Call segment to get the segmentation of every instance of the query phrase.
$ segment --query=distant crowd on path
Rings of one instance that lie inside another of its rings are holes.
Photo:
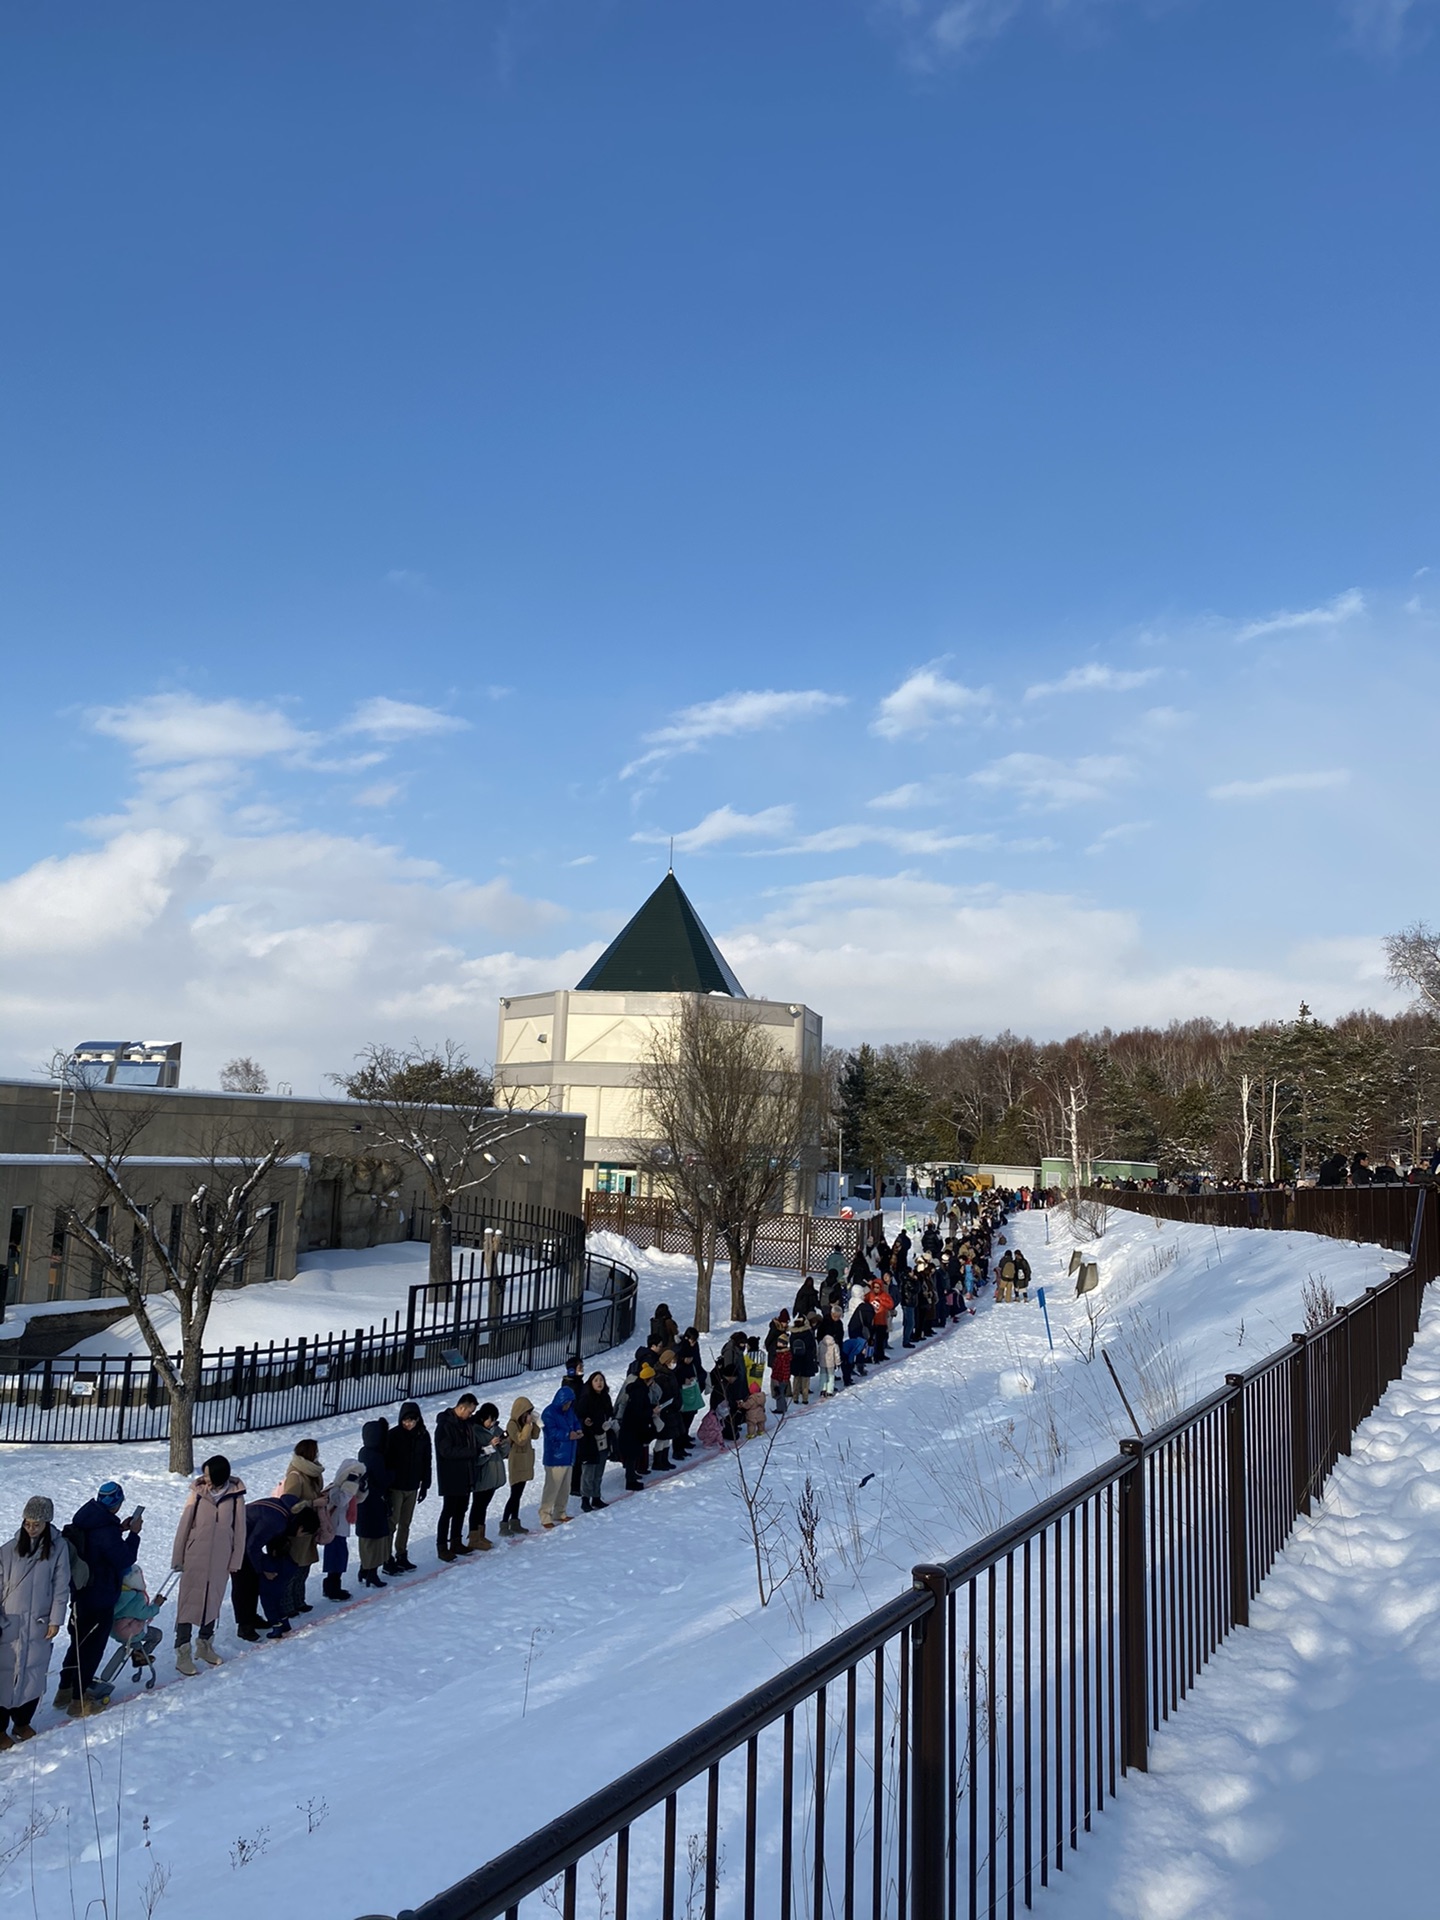
[[[1003,1234],[1013,1194],[941,1200],[914,1242],[907,1229],[846,1255],[836,1247],[819,1277],[804,1276],[791,1307],[776,1313],[763,1336],[736,1329],[706,1366],[695,1327],[682,1331],[662,1302],[617,1391],[575,1355],[544,1410],[520,1394],[503,1422],[497,1405],[466,1391],[428,1427],[416,1401],[363,1425],[359,1451],[328,1474],[313,1438],[298,1440],[285,1473],[271,1494],[252,1499],[223,1454],[209,1458],[191,1486],[172,1542],[169,1576],[153,1594],[139,1565],[143,1507],[121,1518],[125,1491],[110,1479],[59,1529],[49,1497],[29,1499],[17,1535],[0,1545],[0,1751],[30,1739],[61,1627],[70,1633],[54,1705],[76,1719],[105,1710],[127,1660],[134,1678],[153,1688],[162,1629],[154,1622],[173,1596],[175,1669],[188,1679],[223,1662],[214,1642],[227,1597],[241,1641],[281,1640],[313,1606],[306,1593],[317,1564],[326,1601],[349,1602],[350,1540],[357,1548],[359,1585],[372,1589],[419,1570],[409,1551],[418,1506],[437,1494],[436,1555],[443,1564],[492,1550],[489,1511],[505,1488],[497,1537],[529,1535],[521,1510],[538,1468],[543,1477],[536,1518],[542,1532],[570,1523],[573,1496],[584,1512],[603,1511],[605,1475],[612,1460],[623,1469],[625,1491],[638,1492],[701,1449],[738,1445],[765,1433],[768,1418],[837,1394],[889,1358],[892,1333],[910,1350],[974,1311],[975,1300],[993,1280],[997,1302],[1026,1297],[1030,1265]]]

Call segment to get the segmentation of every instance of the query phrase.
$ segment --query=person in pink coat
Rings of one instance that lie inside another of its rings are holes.
[[[222,1663],[212,1640],[231,1576],[242,1564],[246,1551],[245,1487],[232,1475],[229,1459],[217,1455],[206,1461],[192,1487],[178,1525],[172,1554],[171,1569],[182,1574],[177,1599],[175,1643],[177,1670],[189,1678],[198,1674],[194,1656],[211,1666]],[[193,1628],[199,1627],[199,1641],[193,1655],[190,1646]]]

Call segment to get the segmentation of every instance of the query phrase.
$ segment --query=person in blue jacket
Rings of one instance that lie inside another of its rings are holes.
[[[269,1628],[266,1637],[273,1640],[288,1634],[293,1567],[290,1545],[298,1531],[318,1531],[318,1516],[312,1508],[301,1506],[295,1495],[277,1495],[249,1502],[246,1509],[246,1558],[232,1577],[232,1596],[239,1638],[252,1642],[260,1637],[257,1606]]]
[[[542,1414],[544,1483],[539,1512],[541,1528],[549,1531],[554,1525],[569,1523],[571,1517],[566,1513],[573,1467],[577,1456],[578,1444],[583,1435],[576,1410],[575,1394],[569,1385],[562,1385]]]
[[[107,1696],[95,1688],[96,1674],[109,1637],[124,1575],[138,1557],[141,1523],[139,1515],[121,1521],[118,1516],[124,1500],[124,1489],[115,1481],[105,1481],[94,1499],[80,1507],[66,1532],[88,1572],[85,1581],[72,1595],[70,1639],[54,1704],[76,1718],[103,1709]]]

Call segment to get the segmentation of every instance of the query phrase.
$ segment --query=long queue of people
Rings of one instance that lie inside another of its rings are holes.
[[[0,1545],[0,1751],[30,1739],[59,1633],[70,1630],[54,1705],[74,1718],[104,1711],[127,1661],[135,1680],[153,1687],[163,1629],[154,1623],[173,1599],[175,1669],[189,1679],[223,1662],[214,1642],[227,1596],[241,1641],[282,1640],[313,1606],[308,1581],[318,1566],[324,1600],[347,1603],[353,1540],[360,1585],[374,1590],[418,1569],[409,1552],[419,1506],[437,1495],[436,1556],[444,1564],[493,1550],[489,1516],[496,1496],[505,1491],[496,1537],[528,1536],[522,1513],[528,1488],[543,1475],[536,1517],[541,1532],[572,1523],[571,1498],[587,1513],[605,1509],[606,1470],[615,1462],[633,1494],[701,1448],[737,1445],[766,1431],[768,1419],[843,1391],[889,1358],[893,1332],[909,1350],[967,1314],[994,1274],[997,1298],[1016,1297],[1031,1277],[1022,1252],[1004,1245],[1006,1195],[952,1207],[942,1202],[915,1242],[906,1229],[845,1256],[837,1247],[819,1277],[804,1276],[790,1308],[776,1313],[763,1336],[735,1330],[706,1366],[695,1327],[681,1331],[666,1304],[659,1305],[618,1389],[574,1355],[545,1409],[518,1395],[504,1420],[497,1404],[466,1391],[428,1427],[418,1402],[364,1423],[359,1450],[327,1473],[315,1438],[299,1439],[282,1478],[270,1494],[253,1499],[223,1454],[209,1458],[190,1488],[172,1541],[168,1576],[153,1593],[139,1565],[144,1509],[123,1516],[125,1490],[110,1479],[60,1528],[48,1496],[29,1499],[17,1535]]]

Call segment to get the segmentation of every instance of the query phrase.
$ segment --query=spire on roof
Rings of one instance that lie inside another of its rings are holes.
[[[576,990],[722,993],[744,998],[744,991],[672,872],[668,873],[623,930],[580,981]]]

